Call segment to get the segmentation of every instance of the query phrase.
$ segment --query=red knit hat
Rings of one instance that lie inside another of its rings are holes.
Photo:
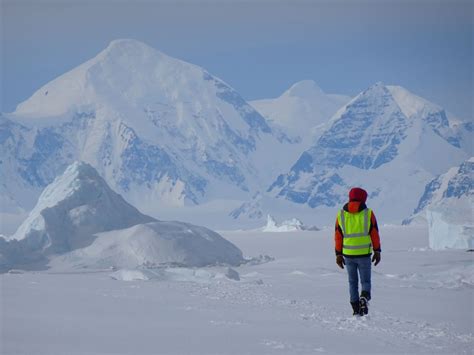
[[[352,188],[349,193],[349,201],[355,201],[364,202],[365,204],[367,197],[367,193],[364,189],[357,187],[353,188]]]

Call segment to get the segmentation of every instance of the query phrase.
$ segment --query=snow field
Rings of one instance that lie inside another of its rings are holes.
[[[382,262],[373,269],[373,295],[368,318],[352,318],[348,297],[347,275],[334,264],[332,229],[314,232],[269,233],[255,232],[220,232],[223,236],[241,249],[247,258],[268,254],[276,259],[262,257],[233,269],[240,275],[240,282],[225,276],[227,267],[149,269],[135,270],[93,270],[69,273],[54,269],[38,273],[14,273],[1,275],[2,307],[1,353],[72,354],[116,353],[121,354],[278,354],[352,353],[470,354],[474,343],[472,309],[473,304],[472,253],[459,250],[434,251],[428,248],[428,229],[420,227],[385,227],[381,229],[382,245]],[[167,277],[150,277],[151,273]],[[460,282],[452,282],[454,278],[461,278]]]
[[[136,225],[126,229],[111,231],[97,234],[95,240],[87,247],[75,250],[52,259],[49,265],[55,268],[78,269],[82,268],[93,269],[120,268],[131,269],[139,267],[155,267],[165,265],[196,267],[209,265],[220,264],[238,265],[243,262],[242,254],[240,250],[216,233],[206,228],[180,222],[172,222],[159,221]]]

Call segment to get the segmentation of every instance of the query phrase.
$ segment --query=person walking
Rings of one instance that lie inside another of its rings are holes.
[[[335,243],[336,263],[342,270],[346,266],[349,281],[350,301],[353,311],[353,315],[358,315],[362,316],[368,314],[368,302],[371,298],[371,261],[376,265],[381,261],[381,248],[380,239],[377,222],[373,211],[366,206],[367,193],[363,188],[356,187],[349,190],[349,200],[338,213],[336,221],[335,232]],[[359,297],[359,275],[361,283],[361,293]]]

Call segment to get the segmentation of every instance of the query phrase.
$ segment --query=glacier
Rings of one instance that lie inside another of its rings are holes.
[[[436,177],[426,185],[424,192],[419,201],[417,206],[409,218],[404,220],[404,224],[419,224],[427,221],[429,229],[429,247],[436,250],[447,248],[464,249],[473,249],[474,245],[474,180],[473,176],[474,170],[474,156],[457,166],[450,168],[448,171]]]
[[[435,250],[450,249],[455,249],[474,250],[474,222],[473,213],[474,199],[472,196],[468,199],[446,199],[434,206],[427,208],[426,213],[429,230],[429,247]]]

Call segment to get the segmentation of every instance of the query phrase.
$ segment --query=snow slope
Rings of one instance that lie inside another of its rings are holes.
[[[304,80],[296,83],[279,97],[274,99],[269,99],[255,100],[250,102],[251,105],[272,123],[281,127],[291,135],[299,136],[305,145],[309,144],[312,138],[312,132],[315,127],[325,123],[328,119],[334,115],[336,111],[350,101],[350,96],[326,94],[317,85],[313,80]]]
[[[55,162],[61,159],[60,154],[70,154],[67,144],[61,146],[63,153],[53,148],[57,143],[57,137],[46,132],[39,134],[31,134],[32,130],[18,123],[7,118],[4,114],[0,114],[0,154],[1,158],[0,181],[0,213],[18,214],[31,210],[43,188],[65,169],[63,167],[57,168]],[[34,166],[43,165],[49,168],[38,171]],[[32,164],[24,164],[29,160]]]
[[[0,274],[2,301],[0,353],[5,354],[167,354],[368,354],[471,354],[474,344],[472,316],[473,276],[473,253],[455,250],[435,251],[428,249],[428,233],[425,227],[406,226],[381,229],[382,247],[382,260],[372,273],[373,295],[368,318],[353,318],[350,306],[346,271],[336,267],[333,251],[332,228],[315,232],[270,233],[254,232],[228,232],[223,235],[249,256],[264,254],[273,256],[276,260],[255,265],[245,264],[234,268],[240,275],[240,282],[223,277],[227,267],[154,269],[154,275],[146,270],[113,272],[86,270],[74,273],[55,271]]]
[[[441,135],[453,145],[462,149],[472,156],[474,153],[473,143],[474,121],[474,117],[470,117],[466,120],[462,120],[447,112],[440,106],[414,94],[402,87],[398,86],[386,86],[407,118],[412,118],[421,117],[428,121],[437,134]]]
[[[451,168],[445,173],[438,176],[427,184],[423,194],[418,203],[418,205],[411,216],[404,221],[405,224],[412,223],[418,223],[427,220],[429,228],[430,242],[430,247],[434,249],[451,248],[470,249],[474,249],[474,180],[473,176],[474,170],[474,158],[472,157],[459,166]]]
[[[139,224],[129,228],[96,234],[96,239],[88,246],[71,252],[53,259],[48,265],[53,268],[83,268],[98,269],[117,268],[121,269],[152,268],[167,265],[194,267],[199,267],[216,264],[238,265],[244,262],[242,253],[237,247],[209,229],[180,222],[170,222],[159,221],[143,224]]]
[[[288,172],[279,176],[268,190],[274,196],[321,210],[335,207],[345,202],[348,190],[354,186],[363,186],[369,193],[369,204],[385,221],[398,223],[413,211],[427,182],[437,175],[458,164],[469,157],[451,128],[444,110],[421,99],[401,88],[386,86],[381,83],[377,83],[361,93],[335,114],[321,132],[312,147],[305,151]],[[436,159],[431,158],[436,154]]]
[[[461,121],[453,122],[452,127],[457,137],[458,137],[462,148],[470,154],[471,156],[474,155],[474,138],[473,140],[474,132],[474,119],[466,121]]]
[[[291,140],[282,132],[274,133],[263,117],[256,111],[231,87],[202,68],[168,56],[140,42],[132,40],[116,40],[95,57],[43,86],[11,114],[3,114],[1,152],[11,159],[2,172],[4,190],[14,191],[13,198],[17,198],[16,191],[22,191],[24,185],[41,189],[74,160],[86,161],[97,169],[111,187],[148,214],[153,214],[158,205],[180,206],[201,203],[213,198],[226,198],[245,195],[269,183],[277,170],[289,166],[285,159],[268,159],[268,146],[275,152],[291,150]],[[31,201],[16,200],[17,206],[30,209]],[[30,199],[35,199],[37,194],[32,193]]]
[[[404,221],[405,224],[418,221],[423,221],[425,214],[427,208],[442,205],[445,200],[460,200],[459,204],[466,204],[464,215],[472,215],[472,199],[474,195],[474,158],[471,157],[458,166],[450,168],[448,171],[438,176],[429,182],[425,187],[424,192],[419,200],[418,204],[411,216]],[[469,204],[471,204],[469,209]]]

